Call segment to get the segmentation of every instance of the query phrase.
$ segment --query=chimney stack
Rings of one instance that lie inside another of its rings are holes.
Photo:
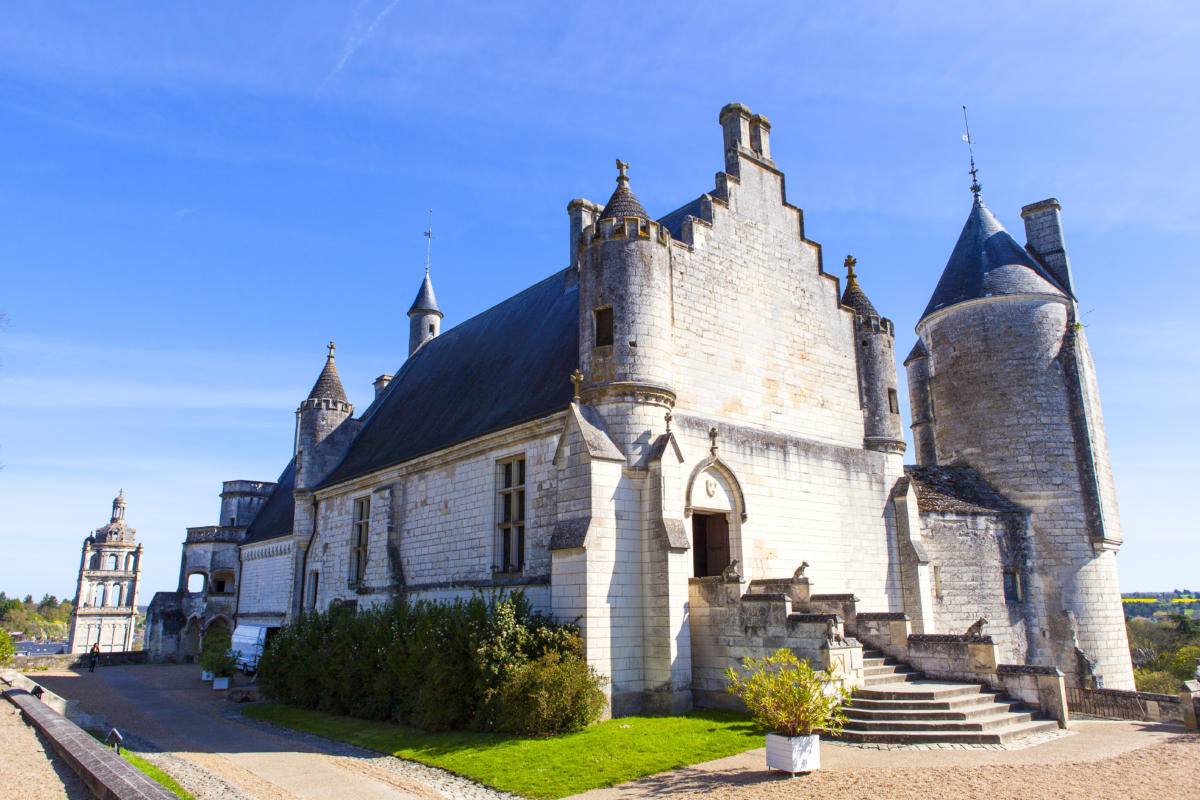
[[[1028,249],[1046,266],[1060,286],[1074,297],[1074,292],[1069,260],[1065,252],[1060,215],[1061,207],[1056,199],[1051,198],[1024,206],[1021,212],[1025,227]]]

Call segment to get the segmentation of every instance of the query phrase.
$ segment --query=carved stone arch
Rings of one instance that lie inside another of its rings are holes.
[[[744,494],[739,482],[733,470],[718,456],[713,454],[701,461],[692,471],[685,488],[685,504],[684,513],[685,517],[690,517],[693,509],[691,498],[696,480],[707,471],[711,469],[721,475],[732,493],[736,508],[734,509],[738,514],[741,522],[746,522],[748,517]]]

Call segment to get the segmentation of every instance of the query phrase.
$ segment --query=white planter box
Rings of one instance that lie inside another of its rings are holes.
[[[230,685],[230,677],[214,677],[213,682],[213,690],[227,690]]]
[[[766,759],[768,767],[792,773],[815,771],[820,768],[819,747],[819,736],[815,734],[806,736],[788,737],[776,734],[767,734],[766,739]]]
[[[214,674],[211,672],[206,670],[202,670],[201,678],[206,681],[214,679]]]

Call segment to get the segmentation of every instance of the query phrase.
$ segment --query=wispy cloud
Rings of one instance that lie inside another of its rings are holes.
[[[354,29],[345,41],[341,55],[333,70],[321,81],[314,93],[314,97],[320,95],[328,84],[340,73],[347,63],[374,33],[380,24],[400,0],[391,0],[372,20],[365,30],[360,31],[358,22],[362,10],[366,3],[361,3],[354,9]]]

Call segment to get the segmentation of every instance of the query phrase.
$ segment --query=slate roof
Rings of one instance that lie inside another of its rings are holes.
[[[638,217],[649,222],[650,218],[628,185],[627,180],[621,182],[610,198],[607,204],[597,219],[615,218],[620,219],[626,217]]]
[[[429,274],[426,273],[424,280],[408,314],[419,311],[425,311],[434,312],[440,315],[442,314],[435,297]]]
[[[920,511],[951,513],[1000,513],[1023,512],[1023,508],[1011,502],[990,485],[972,467],[958,466],[917,466],[907,465],[903,468],[916,493]]]
[[[847,279],[846,287],[841,300],[841,304],[854,310],[859,316],[868,317],[879,317],[879,314],[860,287],[854,274],[850,274]]]
[[[991,296],[1026,293],[1049,293],[1069,295],[1055,280],[999,223],[976,194],[971,211],[928,305],[922,315],[923,319],[938,310],[964,301]]]
[[[556,274],[479,315],[428,341],[406,361],[389,385],[375,412],[368,416],[344,459],[321,485],[329,486],[489,433],[565,409],[572,401],[573,389],[568,376],[578,367],[578,285],[567,288],[567,269]]]
[[[918,338],[912,349],[903,361],[903,365],[907,366],[909,362],[919,358],[928,358],[929,354],[922,340]]]
[[[241,544],[247,544],[272,539],[292,533],[294,518],[295,463],[292,459],[278,478],[274,488],[248,528]]]
[[[334,362],[334,357],[331,350],[326,363],[307,399],[330,399],[342,402],[348,402]]]

